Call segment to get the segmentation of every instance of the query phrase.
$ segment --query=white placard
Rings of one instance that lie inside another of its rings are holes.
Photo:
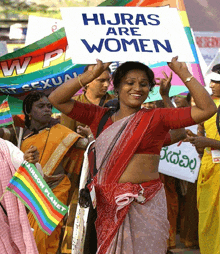
[[[8,53],[6,41],[0,41],[0,57]]]
[[[160,154],[159,172],[180,179],[188,181],[194,183],[197,179],[200,166],[200,160],[197,152],[195,148],[188,142],[183,142],[178,146],[179,143],[167,147],[163,147]],[[192,126],[188,127],[185,129],[190,129],[193,133],[197,134],[197,125]]]
[[[205,61],[208,67],[210,65],[212,61],[215,57],[220,47],[220,32],[206,31],[195,31],[194,33],[196,41],[197,44]]]
[[[97,58],[104,62],[115,61],[139,61],[147,64],[164,61],[170,61],[173,56],[179,56],[179,61],[190,62],[194,62],[195,60],[177,10],[176,8],[140,7],[111,7],[79,7],[61,8],[61,12],[73,63],[82,64],[95,63]]]
[[[28,19],[28,26],[26,38],[25,43],[26,46],[31,44],[47,36],[63,27],[63,22],[62,20],[50,18],[33,16],[30,15]]]

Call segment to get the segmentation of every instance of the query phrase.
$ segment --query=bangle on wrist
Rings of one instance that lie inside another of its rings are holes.
[[[189,76],[191,77],[186,78],[185,83],[190,82],[193,77],[194,76]]]
[[[80,74],[77,76],[78,80],[78,81],[81,87],[84,88],[84,86],[81,81],[80,76],[81,78],[81,74]]]

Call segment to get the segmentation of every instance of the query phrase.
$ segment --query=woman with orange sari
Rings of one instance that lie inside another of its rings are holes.
[[[109,116],[101,133],[96,140],[94,147],[96,154],[95,159],[98,172],[95,176],[91,169],[91,182],[88,186],[92,198],[93,204],[97,203],[97,215],[96,226],[98,242],[98,248],[97,253],[166,253],[169,225],[167,218],[166,198],[163,186],[159,178],[158,168],[160,151],[169,130],[185,127],[202,121],[212,116],[216,111],[215,105],[207,92],[189,72],[185,63],[178,62],[176,56],[168,65],[182,80],[186,85],[195,99],[196,106],[187,108],[141,109],[142,104],[155,84],[154,75],[151,69],[145,65],[137,62],[127,62],[118,67],[114,75],[113,83],[119,98],[120,109]],[[49,100],[54,106],[67,115],[89,125],[94,135],[96,135],[99,124],[105,114],[110,114],[110,110],[93,105],[89,105],[77,102],[70,98],[83,86],[98,76],[106,69],[109,63],[104,64],[98,59],[97,64],[92,71],[87,71],[79,77],[69,81],[59,87],[49,95]],[[92,166],[92,160],[89,165]]]
[[[28,94],[23,103],[23,111],[25,115],[25,128],[20,128],[17,134],[18,138],[18,145],[24,153],[26,151],[33,145],[39,150],[39,162],[41,165],[44,175],[46,181],[58,199],[65,204],[71,205],[71,201],[74,190],[78,182],[83,156],[84,150],[87,144],[86,139],[81,138],[81,136],[64,126],[57,123],[55,119],[51,118],[52,110],[52,106],[45,94],[41,92],[35,91]],[[29,213],[28,216],[31,226],[34,230],[34,235],[39,253],[44,254],[56,253],[60,245],[61,231],[63,226],[63,221],[59,224],[50,236],[49,236],[42,231],[38,225],[32,213]],[[72,229],[67,217],[66,227],[64,228],[66,237],[72,238]],[[12,129],[12,133],[7,137],[11,140],[14,140],[15,135]],[[69,212],[71,212],[71,207]],[[72,221],[71,216],[70,219]]]

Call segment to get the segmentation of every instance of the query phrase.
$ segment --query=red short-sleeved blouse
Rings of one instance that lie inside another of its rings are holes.
[[[190,106],[185,108],[162,108],[152,109],[146,110],[146,115],[149,110],[155,110],[155,113],[153,119],[146,132],[142,141],[137,149],[136,154],[160,154],[161,147],[165,144],[170,144],[170,136],[167,132],[171,129],[177,129],[189,126],[195,124],[195,123],[191,116],[191,110]],[[73,110],[67,115],[71,118],[90,126],[94,136],[96,136],[97,129],[100,122],[103,116],[109,109],[105,108],[92,104],[87,104],[76,101],[75,100]],[[113,123],[110,117],[104,126],[103,130],[110,126]]]

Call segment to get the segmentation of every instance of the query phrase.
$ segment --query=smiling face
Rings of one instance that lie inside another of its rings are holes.
[[[118,92],[120,104],[120,108],[123,106],[127,108],[130,108],[138,110],[141,108],[141,104],[145,101],[149,93],[150,88],[149,84],[149,80],[145,72],[141,70],[131,70],[122,78],[119,87]]]
[[[210,85],[211,90],[212,88],[212,95],[218,97],[220,97],[220,81],[217,81],[211,80]]]
[[[31,111],[29,115],[30,115],[31,119],[31,123],[33,126],[33,123],[39,123],[37,124],[43,126],[47,124],[48,124],[51,118],[52,110],[52,106],[47,97],[43,97],[33,103]]]

